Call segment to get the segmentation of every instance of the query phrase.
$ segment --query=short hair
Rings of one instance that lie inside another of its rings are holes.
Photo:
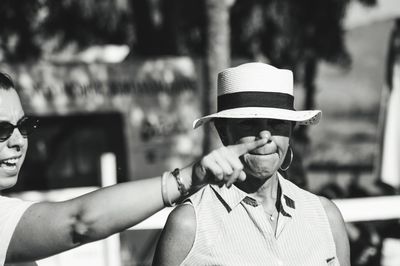
[[[9,90],[15,88],[14,83],[11,77],[7,74],[3,72],[0,72],[0,89],[7,90]]]

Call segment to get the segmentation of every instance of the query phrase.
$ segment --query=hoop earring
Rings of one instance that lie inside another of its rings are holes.
[[[287,171],[290,167],[293,160],[294,155],[291,147],[289,145],[290,153],[290,161],[288,165],[286,166],[288,167],[282,168],[282,167],[281,165],[280,170],[285,171]]]

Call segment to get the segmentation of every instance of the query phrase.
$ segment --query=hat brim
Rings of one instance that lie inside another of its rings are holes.
[[[299,111],[284,109],[277,108],[255,107],[245,107],[239,108],[230,109],[196,119],[193,123],[193,128],[195,129],[212,120],[218,118],[262,118],[275,119],[286,120],[296,122],[301,125],[310,125],[317,124],[321,118],[322,112],[319,110],[309,110]]]

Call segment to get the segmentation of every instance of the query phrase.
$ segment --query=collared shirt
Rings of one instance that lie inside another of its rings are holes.
[[[8,247],[15,229],[23,214],[29,206],[31,206],[34,202],[28,202],[16,199],[0,196],[0,266],[4,265]]]
[[[190,202],[193,206],[196,214],[196,234],[194,243],[191,250],[181,265],[247,265],[300,266],[339,265],[336,253],[334,240],[330,229],[329,222],[323,207],[318,197],[298,187],[279,175],[278,214],[276,230],[273,229],[269,221],[269,217],[257,201],[235,186],[230,188],[214,186],[207,186],[190,198]]]

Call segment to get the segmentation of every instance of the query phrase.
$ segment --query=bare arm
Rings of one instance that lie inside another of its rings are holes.
[[[82,244],[101,239],[135,225],[164,207],[161,192],[161,177],[124,183],[101,189],[74,199],[63,202],[53,203],[46,202],[33,204],[23,215],[13,235],[7,254],[6,262],[15,262],[40,259],[78,246]],[[168,179],[170,197],[176,200],[180,195],[174,183],[173,176]]]
[[[189,253],[193,245],[195,239],[196,223],[196,218],[192,205],[180,205],[172,211],[162,232],[154,256],[153,265],[162,266],[171,266],[180,265]]]
[[[328,199],[324,197],[319,197],[322,204],[328,217],[332,233],[334,238],[336,249],[337,255],[341,266],[350,266],[350,247],[348,238],[345,226],[345,223],[339,209],[337,207],[333,202]]]

